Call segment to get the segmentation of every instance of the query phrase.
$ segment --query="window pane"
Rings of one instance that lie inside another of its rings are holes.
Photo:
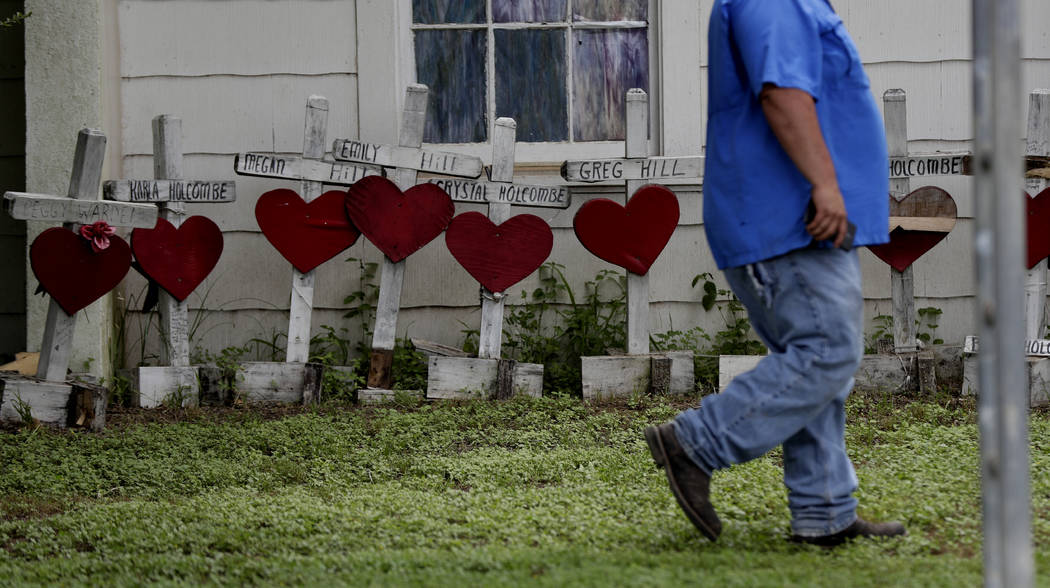
[[[624,30],[574,30],[575,45],[573,87],[574,139],[578,141],[621,140],[625,139],[625,92],[633,87],[648,91],[648,68],[649,64],[647,34],[646,29],[628,29]]]
[[[573,9],[573,21],[614,21],[625,20],[648,21],[648,0],[574,0]]]
[[[412,0],[413,12],[413,22],[420,24],[472,23],[485,23],[485,0]]]
[[[493,22],[564,22],[566,18],[567,0],[492,0]]]
[[[563,141],[568,139],[568,123],[565,30],[495,30],[496,55],[495,64],[496,117],[513,117],[517,124],[517,140],[524,142]]]
[[[484,30],[422,30],[415,33],[415,48],[417,80],[430,88],[424,140],[433,143],[487,142],[485,54],[486,56],[486,34]]]

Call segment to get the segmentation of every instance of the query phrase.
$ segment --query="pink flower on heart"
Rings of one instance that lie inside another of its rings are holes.
[[[80,233],[82,237],[90,241],[92,246],[93,251],[97,253],[110,247],[110,236],[114,235],[115,229],[104,221],[98,221],[90,225],[85,225],[80,228]]]

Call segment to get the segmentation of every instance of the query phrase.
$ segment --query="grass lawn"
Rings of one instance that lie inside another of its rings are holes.
[[[642,399],[590,406],[571,399],[515,400],[508,402],[268,410],[256,408],[113,413],[105,434],[0,431],[0,583],[5,585],[290,584],[473,586],[531,585],[660,586],[688,583],[709,586],[978,586],[982,580],[978,439],[973,407],[957,401],[908,401],[856,396],[850,401],[848,440],[860,480],[861,514],[877,519],[897,518],[908,524],[908,537],[884,542],[858,542],[830,552],[786,542],[789,519],[777,452],[715,475],[712,498],[725,526],[717,544],[705,541],[684,518],[649,455],[640,431],[645,425],[669,419],[686,405],[680,401]],[[1035,412],[1031,424],[1032,481],[1038,584],[1050,587],[1050,413]]]

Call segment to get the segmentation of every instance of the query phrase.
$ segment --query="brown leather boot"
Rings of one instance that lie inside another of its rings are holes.
[[[672,423],[667,423],[656,426],[645,427],[644,433],[646,441],[656,464],[664,469],[672,492],[687,517],[705,537],[712,541],[716,541],[721,531],[721,523],[709,499],[709,489],[710,477],[701,470],[686,454],[675,436]]]
[[[869,538],[885,538],[907,535],[905,527],[900,522],[872,522],[859,518],[855,522],[845,529],[835,534],[810,537],[806,536],[792,535],[789,541],[816,545],[827,548],[835,547],[858,537]]]

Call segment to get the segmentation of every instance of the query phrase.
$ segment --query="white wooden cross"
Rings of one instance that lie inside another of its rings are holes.
[[[160,217],[168,221],[177,229],[184,222],[186,202],[203,203],[228,203],[236,200],[236,185],[234,181],[183,180],[182,120],[174,115],[157,115],[152,121],[154,164],[154,180],[128,180],[108,181],[104,183],[104,194],[107,199],[126,202],[157,203]],[[158,307],[166,340],[162,364],[174,367],[189,367],[189,334],[188,305],[186,301],[180,302],[162,289],[159,295]]]
[[[899,201],[911,192],[911,177],[954,175],[970,175],[970,153],[909,154],[908,147],[906,92],[900,89],[889,89],[884,94],[884,120],[889,157],[890,195]],[[913,269],[910,265],[902,272],[891,267],[891,279],[894,337],[894,351],[899,354],[918,351],[914,295],[914,282]]]
[[[1042,339],[1046,334],[1045,309],[1046,311],[1048,260],[1042,260],[1032,269],[1028,270],[1026,284],[1026,337],[1030,340]],[[1027,126],[1026,155],[1045,158],[1050,157],[1050,89],[1034,90],[1030,95]],[[1046,176],[1029,174],[1026,178],[1026,190],[1033,197],[1037,196],[1050,185]]]
[[[416,185],[418,172],[423,171],[447,175],[474,178],[481,176],[483,170],[480,158],[460,154],[421,149],[427,111],[428,87],[421,84],[412,84],[407,87],[398,146],[392,146],[349,140],[336,140],[333,147],[333,157],[337,160],[394,168],[391,179],[404,192]],[[378,389],[390,389],[392,382],[391,368],[396,337],[396,327],[404,276],[405,260],[395,263],[384,257],[376,313],[368,387]]]
[[[511,205],[566,209],[571,202],[566,186],[545,186],[518,184],[513,183],[516,139],[516,124],[513,119],[504,117],[496,120],[493,137],[493,162],[490,174],[490,181],[480,181],[449,179],[433,179],[429,182],[440,186],[457,202],[479,202],[488,203],[488,217],[497,226],[511,218]],[[502,292],[494,293],[482,288],[482,317],[480,329],[478,358],[500,359],[505,299]]]
[[[324,160],[329,103],[325,97],[314,95],[309,97],[306,109],[302,158],[255,152],[238,153],[235,158],[234,167],[236,174],[301,181],[301,197],[308,203],[320,196],[324,184],[349,186],[367,175],[381,175],[381,169],[374,166],[350,165]],[[293,274],[286,356],[286,363],[304,363],[308,361],[315,279],[314,270],[303,274],[293,268]]]
[[[5,203],[12,217],[22,220],[54,222],[61,221],[66,229],[77,231],[81,225],[103,220],[113,226],[140,228],[153,228],[157,218],[157,209],[154,205],[99,201],[99,191],[106,141],[105,135],[98,130],[84,129],[78,135],[69,189],[67,197],[10,192],[5,193]],[[65,382],[71,354],[76,317],[67,314],[53,298],[49,306],[41,349],[37,378],[51,382]]]
[[[627,200],[645,184],[660,180],[677,180],[701,178],[703,174],[704,156],[674,157],[648,157],[649,113],[647,93],[640,89],[630,89],[626,96],[626,158],[618,159],[567,161],[562,165],[562,177],[568,181],[582,182],[625,181]],[[627,351],[629,355],[641,355],[649,353],[649,277],[627,272]]]
[[[478,358],[434,357],[430,359],[427,398],[456,398],[472,396],[476,391],[494,390],[496,399],[508,398],[517,391],[537,395],[542,394],[542,364],[523,364],[501,358],[501,348],[505,301],[504,292],[490,292],[482,286],[481,293],[482,315],[480,328]],[[488,218],[498,226],[511,218],[511,206],[523,206],[566,209],[571,203],[567,186],[526,185],[513,182],[516,140],[516,122],[506,117],[495,120],[493,139],[493,161],[488,181],[441,178],[428,180],[444,189],[455,202],[488,203]],[[481,364],[485,360],[497,362],[495,370],[487,369]]]
[[[910,177],[893,177],[894,159],[908,156],[907,138],[906,94],[904,90],[892,89],[884,92],[884,120],[891,172],[890,187],[891,196],[898,199],[903,198],[910,193]],[[914,284],[913,269],[910,265],[903,272],[891,267],[891,285],[894,337],[894,349],[897,353],[917,351],[917,334],[915,322]],[[906,174],[908,166],[899,164],[900,171]]]

